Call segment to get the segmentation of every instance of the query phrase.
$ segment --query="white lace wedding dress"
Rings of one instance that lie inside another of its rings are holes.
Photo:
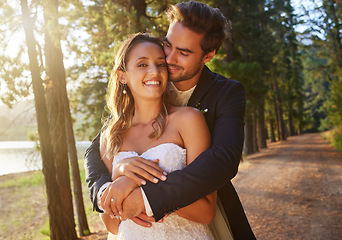
[[[214,239],[207,225],[194,222],[181,217],[174,213],[173,213],[164,219],[162,223],[152,223],[152,227],[148,228],[143,227],[136,224],[132,220],[127,220],[120,223],[119,232],[117,236],[117,240],[155,240],[153,239],[174,240],[176,239],[181,240],[203,240]],[[186,165],[186,150],[173,143],[165,143],[149,149],[142,154],[140,156],[146,159],[159,159],[159,166],[167,172],[183,169]],[[114,158],[113,165],[119,161],[128,157],[139,156],[135,151],[124,151],[118,153]]]

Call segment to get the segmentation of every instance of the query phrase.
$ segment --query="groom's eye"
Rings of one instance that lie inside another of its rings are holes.
[[[184,56],[189,56],[189,54],[185,52],[181,51],[180,54]]]

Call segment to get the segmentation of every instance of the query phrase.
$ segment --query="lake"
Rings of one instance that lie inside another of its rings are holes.
[[[35,150],[35,142],[27,141],[0,141],[0,175],[6,175],[4,174],[23,172],[42,169],[42,163],[40,153]],[[83,156],[84,152],[91,142],[89,141],[79,141],[75,144],[79,153],[79,156]]]

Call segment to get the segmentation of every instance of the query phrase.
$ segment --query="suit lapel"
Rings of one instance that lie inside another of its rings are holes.
[[[200,101],[205,94],[210,88],[213,83],[214,85],[214,80],[215,74],[211,72],[207,66],[204,66],[200,78],[196,87],[188,102],[188,106],[195,107]]]

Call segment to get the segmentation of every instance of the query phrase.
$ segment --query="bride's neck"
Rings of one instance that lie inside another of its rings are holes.
[[[141,124],[148,124],[153,121],[157,117],[161,110],[162,102],[160,101],[152,101],[154,102],[135,103],[135,113],[134,115],[132,124],[134,125]]]

